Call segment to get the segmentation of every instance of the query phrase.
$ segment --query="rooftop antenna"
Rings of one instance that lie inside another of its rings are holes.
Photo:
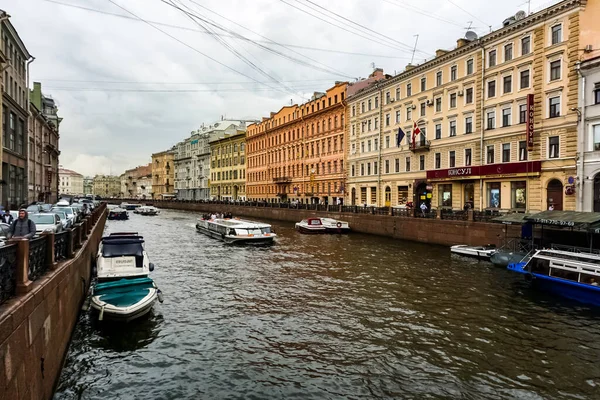
[[[412,64],[414,60],[414,56],[416,51],[419,35],[420,34],[413,35],[416,36],[415,45],[413,49],[411,60],[410,64]]]
[[[293,99],[290,99],[290,105],[293,105]]]

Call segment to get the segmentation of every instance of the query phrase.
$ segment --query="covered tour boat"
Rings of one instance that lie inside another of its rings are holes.
[[[459,245],[455,245],[450,248],[451,253],[457,254],[459,255],[473,257],[481,259],[489,260],[492,255],[497,251],[496,245],[478,246]]]
[[[295,227],[299,232],[312,234],[319,233],[346,233],[350,232],[350,228],[348,223],[344,221],[340,221],[332,218],[309,218],[301,221],[295,224]]]
[[[120,208],[131,211],[133,211],[142,206],[142,204],[136,204],[123,202],[120,204]]]
[[[214,238],[219,239],[227,243],[272,243],[277,235],[273,233],[269,224],[239,219],[212,219],[198,218],[196,226],[198,231]]]
[[[99,321],[105,318],[117,320],[128,321],[141,317],[149,312],[157,299],[162,302],[162,294],[152,279],[147,275],[154,270],[154,265],[150,263],[144,247],[143,237],[134,232],[120,232],[103,238],[100,244],[96,261],[97,273],[97,283],[92,287],[90,298],[91,307],[99,313]]]
[[[600,305],[600,255],[594,253],[574,252],[550,249],[536,250],[528,261],[510,264],[508,270],[522,274],[530,281],[532,285],[570,299],[595,305]]]
[[[119,207],[113,209],[109,211],[108,216],[108,220],[128,220],[129,216],[127,210],[126,210]]]
[[[142,206],[137,208],[134,212],[135,213],[146,216],[155,216],[159,214],[160,213],[159,209],[153,206]]]

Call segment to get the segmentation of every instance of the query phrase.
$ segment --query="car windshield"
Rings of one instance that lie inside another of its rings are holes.
[[[54,215],[50,214],[34,214],[29,216],[29,217],[34,223],[39,224],[54,224]]]
[[[58,207],[58,209],[59,209],[68,215],[73,215],[73,209],[69,207]],[[57,211],[57,208],[55,208],[51,211]]]
[[[54,211],[52,212],[56,214],[62,219],[66,219],[66,214],[63,212],[58,211]]]

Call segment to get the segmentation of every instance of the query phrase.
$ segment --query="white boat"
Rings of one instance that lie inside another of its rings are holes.
[[[346,233],[350,232],[350,228],[348,223],[344,221],[340,221],[332,218],[309,218],[301,221],[295,224],[295,227],[299,232],[312,234],[317,233]]]
[[[91,289],[90,299],[91,307],[98,312],[100,321],[105,318],[127,321],[143,316],[149,312],[157,299],[162,302],[162,294],[152,279],[148,277],[149,273],[154,270],[154,265],[150,263],[143,245],[145,240],[134,232],[124,232],[122,233],[115,233],[103,238],[100,244],[96,260],[98,282]]]
[[[476,257],[476,258],[485,259],[489,260],[490,258],[497,250],[496,246],[492,245],[482,246],[456,245],[450,247],[450,251],[453,253],[465,256]]]
[[[196,226],[197,230],[205,234],[214,238],[219,239],[227,243],[272,243],[277,235],[271,231],[271,225],[264,223],[238,219],[210,219],[198,218]]]
[[[120,204],[120,208],[130,211],[133,211],[142,206],[142,204],[136,204],[124,202],[123,202]]]
[[[135,209],[134,212],[135,213],[142,215],[149,216],[154,216],[159,214],[160,210],[157,208],[153,206],[142,206]]]

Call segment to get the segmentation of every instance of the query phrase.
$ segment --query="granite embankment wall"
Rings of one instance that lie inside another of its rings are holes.
[[[236,216],[243,216],[260,220],[267,219],[296,222],[309,217],[329,217],[343,220],[348,222],[354,231],[364,233],[390,237],[398,239],[443,245],[465,244],[474,245],[496,244],[501,245],[505,235],[505,228],[508,237],[520,237],[520,226],[509,226],[497,223],[492,223],[468,221],[446,220],[434,218],[420,218],[386,215],[333,212],[298,209],[244,206],[228,204],[219,204],[190,202],[154,201],[148,203],[163,209],[185,210],[199,213],[218,212],[230,212]]]
[[[46,235],[48,246],[41,258],[45,271],[34,281],[30,281],[32,262],[40,264],[30,258],[40,259],[33,250],[29,251],[29,242],[25,240],[14,243],[17,247],[17,256],[13,263],[16,274],[16,287],[9,298],[0,306],[0,399],[13,400],[30,399],[35,400],[50,399],[61,370],[63,362],[80,310],[82,302],[89,288],[91,272],[91,262],[97,251],[104,229],[106,217],[106,208],[103,204],[94,214],[65,234],[64,239],[58,240],[59,235]],[[64,260],[55,262],[59,258]]]

